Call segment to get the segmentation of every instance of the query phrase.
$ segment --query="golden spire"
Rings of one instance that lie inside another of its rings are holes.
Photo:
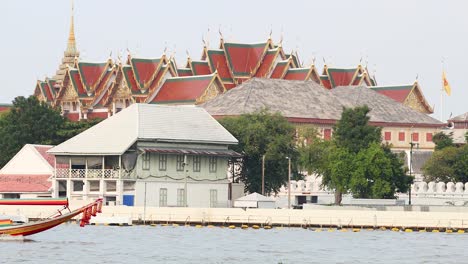
[[[69,55],[73,55],[77,54],[76,41],[75,42],[74,27],[74,7],[73,0],[72,0],[71,17],[70,31],[69,34],[67,46],[65,53]]]

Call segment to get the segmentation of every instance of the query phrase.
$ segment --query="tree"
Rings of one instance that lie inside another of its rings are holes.
[[[25,144],[34,144],[57,145],[101,121],[102,120],[92,120],[88,121],[72,122],[62,117],[59,110],[51,107],[47,104],[43,102],[39,102],[37,98],[33,96],[26,98],[21,96],[14,99],[12,108],[0,118],[0,149],[2,149],[0,156],[0,166],[4,166]]]
[[[453,132],[449,132],[451,133],[448,135],[442,132],[440,132],[433,135],[433,141],[436,146],[435,145],[435,150],[439,150],[443,149],[447,147],[453,147],[454,145],[452,135],[453,137]]]
[[[468,182],[468,144],[458,148],[453,146],[446,147],[442,149],[436,150],[430,158],[426,162],[423,167],[424,177],[425,181],[459,182],[463,182],[464,183]]]
[[[301,146],[299,150],[301,167],[310,173],[314,173],[322,177],[322,185],[335,190],[335,204],[341,204],[342,194],[350,192],[357,198],[394,198],[395,192],[406,192],[412,180],[411,177],[406,176],[402,161],[396,154],[392,153],[389,146],[381,145],[381,129],[368,125],[369,118],[366,114],[370,111],[367,106],[350,109],[344,109],[341,119],[337,122],[333,136],[332,141],[315,140],[309,145]]]
[[[56,131],[60,128],[64,121],[58,110],[55,110],[43,102],[39,102],[36,97],[32,96],[26,98],[21,96],[14,99],[12,108],[0,120],[0,149],[2,149],[0,160],[0,166],[4,166],[24,145],[29,143],[42,144],[52,144],[57,142],[57,138]]]
[[[232,117],[221,119],[220,122],[231,134],[239,140],[239,144],[232,149],[243,154],[242,163],[239,177],[245,184],[247,192],[261,192],[262,156],[265,155],[265,193],[278,192],[281,186],[288,182],[288,160],[285,158],[289,156],[294,163],[297,159],[297,152],[295,148],[295,129],[287,120],[278,113],[272,114],[266,110],[262,110],[257,112],[249,114],[244,114],[238,117]],[[299,177],[294,165],[293,172],[295,177]]]
[[[381,128],[368,125],[370,119],[367,115],[370,111],[367,106],[362,106],[360,107],[343,109],[341,118],[334,127],[334,139],[338,146],[345,148],[354,153],[358,153],[362,149],[366,148],[373,143],[381,143]]]

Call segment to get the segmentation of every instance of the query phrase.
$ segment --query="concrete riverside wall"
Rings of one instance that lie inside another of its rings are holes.
[[[383,227],[450,228],[468,228],[468,211],[455,208],[448,211],[431,211],[427,212],[415,211],[397,211],[395,206],[395,211],[379,211],[369,208],[354,208],[322,206],[305,210],[271,209],[214,208],[174,208],[111,206],[104,206],[101,216],[106,217],[129,217],[134,221],[146,221],[150,223],[178,223],[249,224],[293,226],[310,226]],[[11,215],[24,215],[30,218],[42,218],[47,217],[54,213],[54,209],[45,207],[21,206],[22,207],[0,206],[0,214]],[[77,208],[77,205],[70,208]]]

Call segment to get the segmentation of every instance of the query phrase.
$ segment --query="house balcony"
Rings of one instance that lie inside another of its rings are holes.
[[[55,178],[77,178],[100,179],[113,179],[126,178],[130,178],[131,173],[127,172],[123,170],[115,169],[76,169],[60,168],[56,168],[55,173]]]

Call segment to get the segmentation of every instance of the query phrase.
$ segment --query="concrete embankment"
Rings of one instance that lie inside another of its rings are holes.
[[[232,208],[171,208],[112,206],[104,206],[101,216],[108,217],[129,218],[133,223],[160,224],[158,223],[170,224],[174,223],[183,224],[255,225],[317,227],[339,227],[376,228],[384,227],[389,228],[395,227],[403,229],[407,228],[418,229],[426,228],[431,229],[468,229],[468,210],[452,208],[426,212],[418,211],[410,211],[398,210],[395,206],[393,210],[383,211],[366,208],[355,208],[319,206],[303,210],[273,209],[252,209]],[[0,206],[0,214],[15,215],[23,215],[32,219],[44,218],[54,214],[54,209],[46,207],[23,206],[19,207]],[[80,206],[71,205],[72,209]]]

